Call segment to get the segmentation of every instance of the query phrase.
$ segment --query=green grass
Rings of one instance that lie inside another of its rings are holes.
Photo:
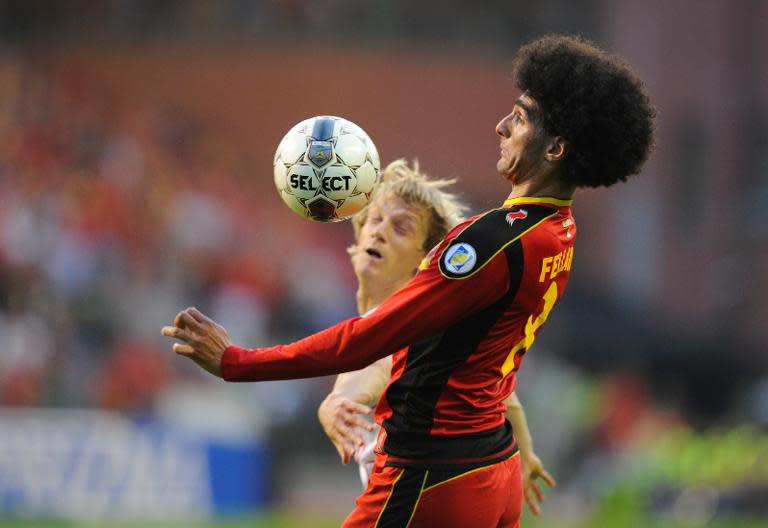
[[[0,528],[308,528],[324,528],[339,527],[341,519],[326,519],[304,516],[278,515],[263,515],[214,520],[210,522],[188,523],[105,522],[99,523],[75,523],[63,521],[17,520],[0,520]],[[653,521],[642,517],[614,519],[601,518],[577,523],[570,523],[559,520],[541,520],[526,516],[522,524],[522,528],[632,528],[636,527],[649,528],[688,528],[693,525],[682,525],[678,523]],[[735,520],[706,523],[706,528],[761,528],[767,525],[766,520],[742,521]]]
[[[701,527],[712,528],[764,528],[768,521],[764,520],[746,521],[717,521],[709,522],[704,525],[694,524],[684,524],[673,522],[668,522],[656,521],[640,517],[628,519],[624,518],[620,520],[599,518],[595,518],[588,521],[576,523],[571,523],[560,521],[544,521],[530,520],[522,522],[521,528],[636,528],[697,528]]]
[[[216,519],[209,522],[144,522],[140,521],[128,522],[116,521],[112,522],[108,521],[85,523],[54,520],[0,520],[0,528],[304,528],[308,527],[319,528],[338,528],[341,522],[340,518],[326,519],[303,516],[269,515],[261,515],[232,518]]]

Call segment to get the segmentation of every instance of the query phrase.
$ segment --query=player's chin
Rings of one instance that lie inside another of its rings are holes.
[[[496,169],[499,174],[506,179],[508,179],[507,173],[509,172],[509,168],[507,160],[502,157],[500,157],[496,165]]]
[[[370,264],[368,256],[363,253],[358,253],[351,259],[354,271],[358,276],[366,271]]]
[[[360,257],[356,257],[353,261],[353,266],[356,277],[366,277],[370,274],[371,270],[370,263],[365,261]]]
[[[514,178],[513,169],[509,165],[505,159],[501,158],[497,164],[497,171],[500,176],[504,179],[514,184]]]

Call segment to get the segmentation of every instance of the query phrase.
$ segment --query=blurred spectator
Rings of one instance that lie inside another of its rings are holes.
[[[151,413],[155,399],[167,386],[170,379],[170,372],[167,355],[164,350],[139,342],[122,342],[106,362],[101,377],[101,383],[97,402],[105,408],[137,415],[145,415]]]

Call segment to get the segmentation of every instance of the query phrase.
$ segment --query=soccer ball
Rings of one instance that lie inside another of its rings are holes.
[[[380,161],[376,147],[367,134],[357,125],[343,118],[332,116],[317,116],[298,123],[284,136],[277,148],[274,159],[274,181],[280,196],[290,209],[304,218],[319,222],[334,222],[347,219],[361,210],[368,204],[379,181]]]

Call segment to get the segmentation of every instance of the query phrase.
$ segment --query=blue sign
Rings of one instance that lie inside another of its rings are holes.
[[[97,411],[19,409],[2,409],[0,416],[0,515],[27,517],[41,516],[85,520],[120,518],[173,520],[196,519],[222,513],[247,513],[264,506],[268,498],[269,453],[263,444],[241,439],[207,438],[203,435],[184,432],[161,422],[135,423],[120,415]]]

